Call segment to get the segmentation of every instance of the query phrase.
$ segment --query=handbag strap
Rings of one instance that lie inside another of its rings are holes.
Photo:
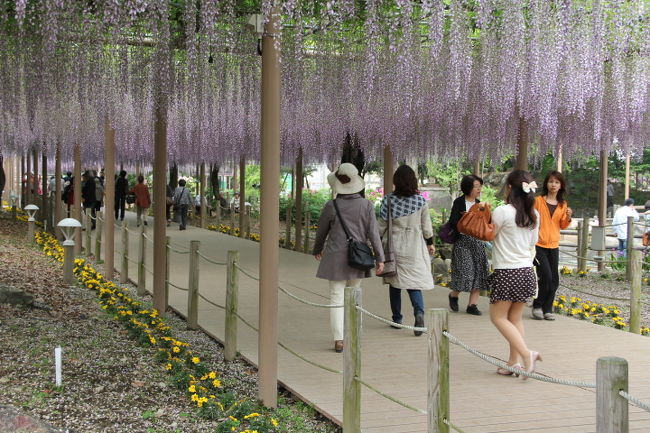
[[[346,236],[346,240],[349,242],[352,241],[352,237],[350,235],[346,225],[344,221],[341,216],[337,203],[336,199],[334,199],[333,202],[337,216],[341,224]]]
[[[387,232],[388,230],[387,239],[387,250],[390,251],[392,250],[392,218],[391,205],[390,200],[391,196],[389,193],[387,196]]]

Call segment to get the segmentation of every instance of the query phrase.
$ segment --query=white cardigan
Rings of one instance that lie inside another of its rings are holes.
[[[492,223],[494,223],[496,231],[496,236],[493,242],[494,247],[492,255],[492,261],[494,269],[515,269],[529,267],[533,266],[532,259],[534,256],[534,247],[538,240],[540,217],[538,211],[534,210],[537,217],[536,225],[533,229],[518,227],[515,222],[516,210],[512,205],[508,204],[497,207],[492,214]]]

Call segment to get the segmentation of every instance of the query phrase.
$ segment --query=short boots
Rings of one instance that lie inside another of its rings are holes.
[[[335,351],[336,353],[340,353],[343,352],[343,340],[335,340],[335,346],[334,344]]]
[[[470,304],[472,305],[468,305],[466,310],[467,314],[475,315],[477,316],[481,316],[482,314],[482,312],[478,309],[476,304]]]
[[[450,292],[450,294],[448,296],[449,300],[449,304],[450,308],[453,312],[458,312],[459,310],[458,301],[458,297],[452,297]]]
[[[418,328],[422,328],[424,327],[424,323],[423,314],[418,312],[415,316],[415,322],[414,327]],[[414,335],[417,336],[421,336],[423,332],[424,331],[418,330],[414,330]]]

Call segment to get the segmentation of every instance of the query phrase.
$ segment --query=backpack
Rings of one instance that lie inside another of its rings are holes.
[[[103,201],[104,193],[104,188],[102,183],[100,179],[96,177],[95,178],[95,190],[96,200],[97,202],[101,202]]]

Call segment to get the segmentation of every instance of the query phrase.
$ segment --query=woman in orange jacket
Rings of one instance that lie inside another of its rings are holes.
[[[539,288],[538,297],[534,300],[532,310],[532,318],[539,320],[556,320],[553,311],[553,303],[559,283],[558,269],[559,265],[559,252],[560,230],[568,227],[571,221],[572,211],[565,198],[566,192],[566,184],[563,174],[557,171],[550,171],[545,178],[541,196],[536,197],[535,206],[540,216],[539,238],[536,247],[536,258],[535,262],[537,271]]]
[[[144,182],[144,177],[140,174],[137,179],[138,183],[128,192],[135,194],[136,198],[135,202],[137,211],[137,226],[140,226],[141,221],[143,221],[144,225],[147,225],[146,214],[147,209],[151,206],[151,201],[149,191],[147,186]]]

